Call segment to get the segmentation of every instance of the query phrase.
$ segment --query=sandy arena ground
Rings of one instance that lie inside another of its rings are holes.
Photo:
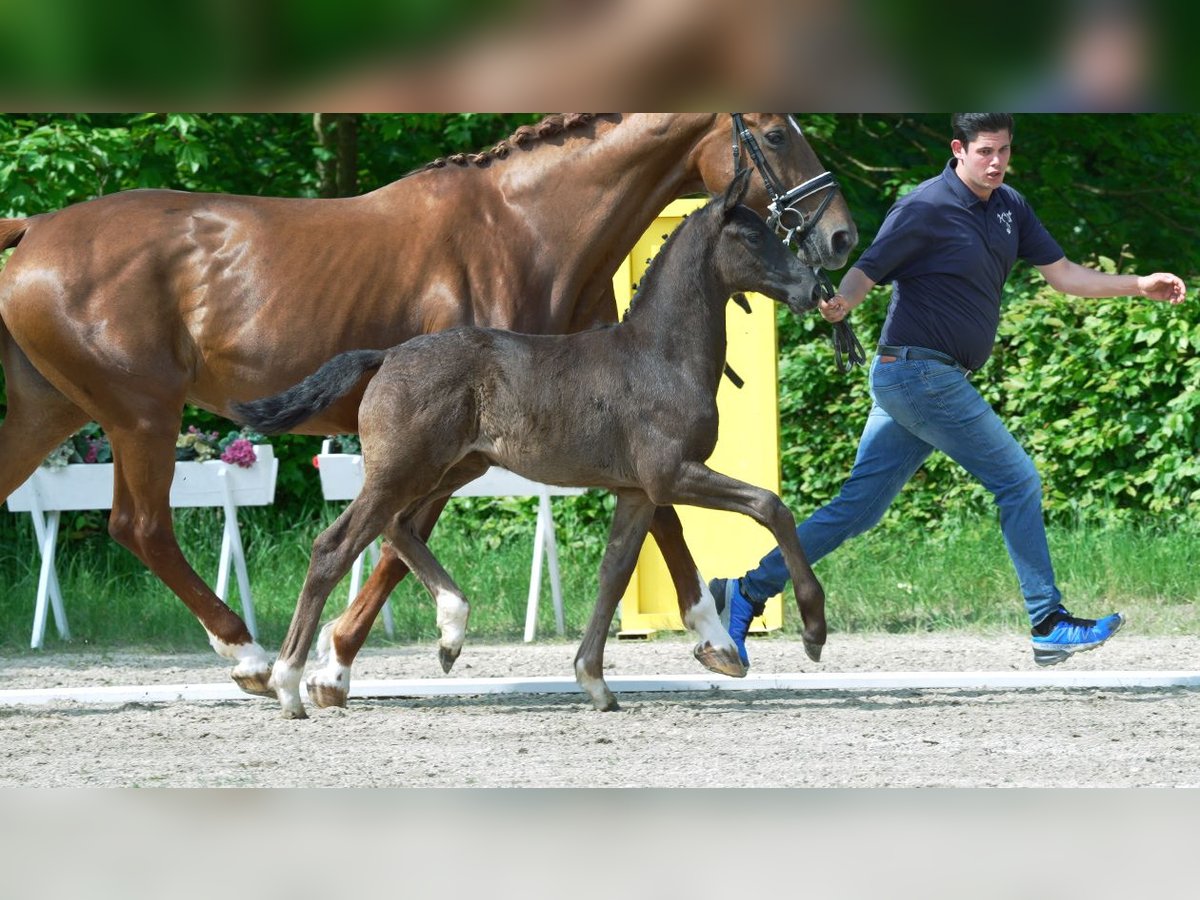
[[[1200,690],[1188,687],[1146,689],[1048,688],[1013,690],[710,691],[694,693],[620,694],[620,713],[593,712],[581,694],[523,695],[352,700],[348,709],[311,709],[308,721],[283,721],[272,702],[254,697],[238,701],[0,706],[0,786],[665,787],[1200,786]],[[797,641],[777,636],[751,640],[755,673],[910,671],[1035,671],[1027,641],[1020,636],[928,635],[833,635],[821,665],[809,663]],[[225,683],[229,666],[212,653],[143,655],[82,650],[22,653],[0,657],[0,689],[127,684]],[[356,678],[571,676],[575,643],[473,645],[469,640],[451,677],[441,675],[433,645],[365,649],[355,669]],[[1200,638],[1146,638],[1127,633],[1052,670],[1192,670],[1200,656]],[[683,635],[665,635],[649,641],[609,641],[605,671],[617,675],[704,674]]]

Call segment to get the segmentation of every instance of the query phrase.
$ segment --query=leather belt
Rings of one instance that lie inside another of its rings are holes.
[[[877,355],[894,357],[898,359],[927,360],[939,362],[957,369],[968,376],[972,373],[951,356],[934,350],[920,347],[883,345],[877,346]]]

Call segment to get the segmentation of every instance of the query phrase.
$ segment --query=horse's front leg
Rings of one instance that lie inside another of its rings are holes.
[[[807,655],[814,661],[819,661],[827,634],[824,591],[812,570],[796,534],[794,517],[778,496],[771,492],[714,471],[702,463],[691,462],[683,464],[674,476],[663,480],[657,501],[738,512],[747,515],[771,531],[783,554],[792,582],[796,600],[804,624],[803,641]]]
[[[635,568],[640,550],[654,514],[654,506],[642,492],[624,491],[618,493],[608,544],[600,567],[598,597],[575,660],[576,679],[581,688],[590,696],[594,708],[601,711],[615,711],[620,707],[603,678],[603,656],[608,632],[618,603]]]
[[[649,530],[660,549],[677,592],[680,616],[684,625],[700,638],[693,651],[695,658],[709,670],[733,677],[744,677],[746,672],[733,641],[721,623],[714,599],[696,565],[685,540],[677,512],[671,506],[661,506],[656,508]]]

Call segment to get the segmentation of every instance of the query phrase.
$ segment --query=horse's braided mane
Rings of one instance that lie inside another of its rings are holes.
[[[476,153],[459,153],[436,159],[416,171],[424,171],[445,167],[449,165],[465,166],[472,165],[481,167],[489,165],[493,160],[506,158],[513,149],[525,147],[535,142],[555,136],[571,129],[579,128],[593,121],[600,114],[594,113],[549,114],[535,124],[522,126],[516,129],[512,135],[496,144],[491,149]]]

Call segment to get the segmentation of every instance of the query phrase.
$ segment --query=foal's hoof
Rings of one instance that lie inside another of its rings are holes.
[[[813,662],[819,662],[824,645],[804,640],[803,643],[806,654]]]
[[[271,672],[269,668],[255,672],[239,672],[235,670],[230,676],[242,691],[248,694],[274,698],[276,694],[273,688],[268,685]]]
[[[620,711],[620,707],[615,697],[611,695],[604,699],[593,699],[593,707],[596,711],[603,712],[613,712]]]
[[[339,707],[343,708],[347,706],[347,693],[341,686],[318,683],[310,680],[307,685],[308,696],[313,703],[320,708]]]
[[[439,661],[444,673],[449,673],[454,665],[461,652],[461,647],[455,649],[451,649],[443,646],[439,646]]]
[[[745,677],[747,673],[746,667],[742,664],[735,648],[716,648],[709,641],[696,644],[693,651],[693,655],[705,668],[716,673],[738,678]]]

